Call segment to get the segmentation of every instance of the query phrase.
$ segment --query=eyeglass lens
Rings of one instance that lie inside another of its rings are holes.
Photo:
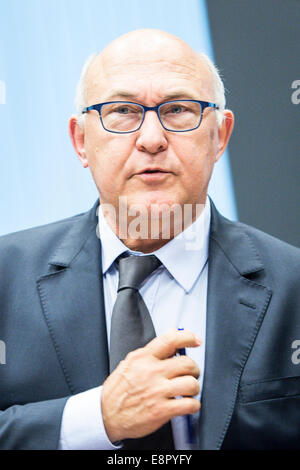
[[[200,103],[181,100],[183,101],[169,102],[162,104],[159,108],[160,119],[164,127],[168,130],[181,131],[194,129],[199,126],[202,110]],[[106,129],[117,132],[130,132],[136,130],[140,127],[143,117],[144,112],[141,105],[129,103],[117,103],[106,104],[102,106],[101,115],[103,124]]]

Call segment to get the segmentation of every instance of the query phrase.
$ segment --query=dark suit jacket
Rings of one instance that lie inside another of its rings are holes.
[[[0,449],[57,449],[63,408],[69,396],[102,384],[108,374],[108,357],[101,267],[101,248],[96,233],[96,204],[89,212],[55,223],[9,235],[0,238],[0,339],[6,343],[6,364],[0,365]],[[199,449],[300,448],[300,366],[292,362],[292,342],[300,337],[300,251],[251,227],[224,219],[212,205],[212,220],[210,236],[207,318],[207,340],[201,416]]]

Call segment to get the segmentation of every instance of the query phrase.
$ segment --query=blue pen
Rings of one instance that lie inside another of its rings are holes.
[[[188,443],[194,445],[196,444],[196,442],[194,430],[193,419],[192,415],[188,414],[189,415],[185,415],[186,421],[187,431],[188,439]],[[179,348],[177,351],[179,355],[186,355],[186,349],[184,348]],[[185,329],[183,328],[178,328],[178,331],[182,331]]]

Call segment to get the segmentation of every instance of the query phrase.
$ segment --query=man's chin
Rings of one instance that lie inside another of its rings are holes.
[[[127,197],[127,208],[130,212],[139,209],[145,211],[149,213],[152,211],[162,213],[166,210],[169,210],[172,206],[177,205],[181,205],[177,198],[174,198],[174,194],[168,194],[161,192],[157,192],[151,193],[140,194],[134,197]]]

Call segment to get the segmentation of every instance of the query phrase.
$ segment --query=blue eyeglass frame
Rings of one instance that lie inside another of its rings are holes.
[[[103,128],[108,132],[120,134],[126,134],[136,132],[140,129],[144,121],[146,112],[151,111],[155,111],[162,126],[166,130],[170,132],[188,132],[196,129],[200,126],[203,117],[203,113],[206,108],[210,108],[219,109],[219,106],[214,103],[200,100],[184,99],[176,99],[178,100],[173,100],[162,103],[156,106],[151,107],[143,105],[139,103],[128,101],[112,101],[100,103],[87,107],[82,110],[82,115],[89,111],[94,110],[98,111]],[[173,130],[166,128],[162,122],[159,111],[162,106],[169,103],[179,102],[183,101],[188,102],[194,102],[200,104],[202,110],[200,116],[199,124],[195,127],[191,129],[185,130]],[[138,128],[132,131],[124,131],[126,132],[118,131],[114,131],[110,130],[105,127],[102,119],[101,110],[104,105],[111,104],[118,104],[118,103],[122,104],[123,103],[134,104],[140,106],[143,110],[143,116],[140,124]]]

